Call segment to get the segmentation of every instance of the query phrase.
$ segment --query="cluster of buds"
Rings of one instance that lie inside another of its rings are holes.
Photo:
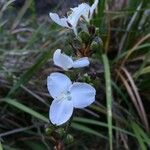
[[[103,43],[100,37],[99,36],[99,29],[91,25],[88,25],[87,29],[84,28],[84,29],[79,32],[79,36],[74,40],[70,41],[70,45],[71,45],[74,51],[76,56],[79,57],[91,57],[94,52],[102,48]]]

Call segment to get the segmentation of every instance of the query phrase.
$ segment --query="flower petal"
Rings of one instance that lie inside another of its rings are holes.
[[[51,105],[50,108],[49,115],[50,121],[54,124],[58,126],[64,123],[69,120],[73,112],[73,105],[72,101],[66,100],[68,99],[64,99],[62,100],[53,100]]]
[[[70,28],[67,23],[67,18],[63,17],[65,18],[61,18],[57,15],[59,14],[53,13],[49,13],[50,18],[56,23],[61,26],[65,27]]]
[[[84,83],[77,82],[73,83],[73,84],[70,89],[72,101],[73,101],[73,106],[76,108],[82,108],[86,107],[95,101],[95,97],[96,91],[94,87],[93,88],[90,84]]]
[[[72,27],[74,33],[77,37],[78,32],[77,34],[77,28],[76,27]]]
[[[54,52],[53,59],[55,65],[60,67],[67,71],[68,69],[72,68],[73,64],[73,62],[72,58],[66,55],[67,54],[62,54],[60,49],[58,49]]]
[[[72,84],[70,79],[65,75],[61,73],[51,73],[49,77],[48,75],[47,82],[47,84],[48,90],[50,94],[53,98],[55,98],[59,96],[61,92],[65,91],[69,90],[68,89],[71,85]]]
[[[77,27],[78,21],[80,17],[81,16],[77,13],[76,12],[72,12],[68,17],[67,19],[68,21],[72,26],[71,28],[72,28],[75,34],[76,36],[77,34]]]
[[[68,22],[73,26],[76,27],[79,19],[80,17],[77,13],[73,12],[68,16],[67,20],[68,18]]]
[[[73,62],[73,68],[79,68],[89,66],[90,63],[88,57],[85,57],[81,58]]]
[[[94,11],[96,8],[98,4],[99,0],[95,0],[93,4],[90,9],[90,20],[92,18]]]
[[[71,7],[72,13],[72,14],[78,16],[78,21],[81,16],[83,16],[86,21],[89,21],[89,17],[87,16],[89,16],[90,6],[88,4],[84,3],[80,4],[78,7],[72,8]]]

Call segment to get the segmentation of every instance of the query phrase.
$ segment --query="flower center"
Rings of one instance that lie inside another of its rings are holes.
[[[61,94],[57,97],[55,98],[59,101],[67,100],[70,101],[71,99],[71,95],[69,91],[65,92],[67,91],[63,92],[65,91],[61,92]]]

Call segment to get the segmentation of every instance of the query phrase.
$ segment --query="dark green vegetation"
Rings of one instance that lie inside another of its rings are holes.
[[[37,18],[32,0],[28,0],[22,8],[17,10],[10,5],[12,0],[0,3],[0,142],[0,150],[13,150],[46,150],[51,149],[55,146],[58,148],[63,145],[66,149],[75,149],[96,150],[100,149],[137,150],[147,150],[150,146],[150,54],[150,4],[149,0],[130,0],[110,1],[102,0],[99,4],[98,12],[91,22],[100,29],[99,34],[103,42],[103,47],[96,51],[91,58],[91,67],[86,69],[71,71],[68,73],[73,81],[77,79],[93,84],[97,91],[96,102],[92,105],[84,110],[76,110],[73,121],[68,129],[65,125],[61,128],[57,129],[49,124],[48,116],[49,106],[51,102],[51,98],[48,93],[46,85],[46,78],[51,72],[61,70],[53,66],[52,59],[53,52],[58,48],[62,48],[66,53],[72,54],[72,47],[67,43],[69,30],[67,31],[53,23],[49,23],[45,17]],[[73,76],[75,71],[78,77]],[[102,50],[104,55],[101,56]]]

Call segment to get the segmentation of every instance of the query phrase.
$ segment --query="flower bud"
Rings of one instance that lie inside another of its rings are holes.
[[[49,126],[51,127],[47,127],[45,130],[45,132],[47,135],[51,135],[55,128],[53,126]]]
[[[59,128],[55,131],[59,134],[60,137],[64,137],[62,136],[66,133],[65,132],[64,128]]]
[[[81,31],[79,34],[79,36],[81,39],[83,43],[89,43],[90,39],[90,35],[86,32],[85,31]]]
[[[92,42],[91,45],[91,49],[94,51],[96,51],[102,48],[103,47],[103,43],[100,37],[96,37]]]
[[[67,135],[65,140],[67,144],[69,144],[73,142],[74,141],[74,137],[70,134]]]
[[[95,34],[95,26],[89,26],[88,29],[90,35],[94,36]]]
[[[98,36],[100,31],[99,28],[96,28],[95,30],[95,34]]]
[[[87,83],[91,82],[91,78],[90,77],[87,73],[83,75],[83,81]]]

